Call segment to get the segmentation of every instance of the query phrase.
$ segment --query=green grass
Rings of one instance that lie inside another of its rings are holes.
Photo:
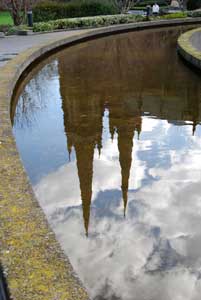
[[[160,17],[162,18],[160,19],[173,19],[182,18],[186,18],[187,16],[187,12],[176,12],[174,13],[168,14]]]
[[[13,21],[9,12],[0,12],[0,25],[13,25]]]

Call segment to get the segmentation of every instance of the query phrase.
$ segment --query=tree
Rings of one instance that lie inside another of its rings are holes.
[[[187,0],[178,0],[178,2],[180,6],[180,8],[185,9],[186,9],[187,4]]]
[[[139,0],[115,0],[115,2],[119,9],[121,13],[126,13],[131,7],[132,6],[135,4],[139,3],[141,1]]]
[[[187,3],[187,8],[188,10],[192,10],[201,8],[201,0],[188,0]]]
[[[18,26],[18,25],[22,24],[22,23],[25,19],[27,10],[28,10],[30,5],[30,1],[28,0],[1,0],[2,4],[2,5],[5,9],[9,10],[13,19],[14,25]]]

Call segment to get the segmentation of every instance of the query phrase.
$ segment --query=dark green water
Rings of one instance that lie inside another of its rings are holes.
[[[27,84],[19,90],[20,95],[15,114],[13,129],[21,156],[39,201],[65,252],[69,257],[74,268],[85,285],[93,300],[200,300],[201,286],[201,92],[201,77],[185,65],[176,54],[176,37],[185,29],[181,27],[143,31],[117,35],[87,42],[62,51],[51,57],[35,69],[27,80]]]

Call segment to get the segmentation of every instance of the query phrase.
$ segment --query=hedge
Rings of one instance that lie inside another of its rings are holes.
[[[157,2],[158,5],[161,6],[166,6],[170,5],[171,1],[172,0],[145,0],[143,1],[144,0],[137,2],[136,5],[138,7],[146,7],[147,5],[151,5],[151,6],[155,4]],[[132,8],[135,9],[135,5],[133,5]]]
[[[105,16],[89,17],[77,18],[61,19],[53,21],[37,23],[34,24],[33,29],[34,32],[45,31],[50,31],[62,29],[69,29],[78,28],[85,27],[83,28],[94,27],[98,27],[112,25],[116,24],[131,23],[145,20],[145,17],[137,15],[125,15],[120,15]]]
[[[94,16],[101,15],[109,15],[116,14],[119,12],[117,7],[112,0],[73,0],[69,2],[42,1],[37,4],[33,7],[33,16],[34,22],[43,22],[47,21],[67,18],[82,17]]]
[[[201,8],[200,10],[190,11],[186,14],[190,17],[201,17]]]
[[[201,0],[188,0],[187,3],[187,9],[189,10],[193,10],[201,8]]]

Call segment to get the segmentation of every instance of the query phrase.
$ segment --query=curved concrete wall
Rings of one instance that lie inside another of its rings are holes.
[[[170,26],[201,23],[201,19],[189,19],[183,20],[179,19],[177,20],[141,23],[115,26],[92,30],[84,30],[80,33],[74,32],[72,36],[65,38],[55,38],[50,42],[30,49],[20,54],[1,69],[0,76],[0,260],[3,267],[4,273],[9,289],[10,297],[15,300],[43,299],[52,300],[88,299],[87,293],[72,268],[68,259],[63,253],[54,235],[47,222],[43,212],[40,207],[35,197],[18,153],[12,131],[12,127],[10,119],[11,101],[13,93],[18,82],[29,66],[42,56],[54,50],[64,46],[105,35],[127,31],[165,26]]]
[[[197,29],[191,30],[181,35],[178,39],[177,43],[178,51],[183,58],[189,63],[193,65],[195,67],[199,69],[201,69],[201,28],[199,28]]]

